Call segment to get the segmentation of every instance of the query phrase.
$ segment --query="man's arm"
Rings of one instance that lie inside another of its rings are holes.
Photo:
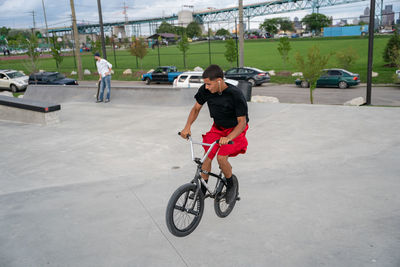
[[[191,110],[188,117],[187,122],[184,128],[181,132],[181,137],[186,139],[188,136],[188,134],[191,135],[191,131],[190,129],[192,124],[197,118],[200,111],[202,107],[197,101]]]
[[[109,70],[106,74],[106,75],[110,75],[111,73],[112,68],[112,64],[107,61],[106,61],[108,69]]]
[[[228,142],[234,139],[241,134],[246,127],[247,122],[246,117],[247,116],[240,116],[242,117],[237,117],[238,123],[237,125],[231,133],[226,137],[224,137],[220,138],[219,144],[223,145],[228,144]]]

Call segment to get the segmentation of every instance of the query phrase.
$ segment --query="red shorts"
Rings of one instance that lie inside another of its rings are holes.
[[[208,156],[212,160],[216,154],[223,156],[227,156],[232,157],[236,156],[239,154],[244,154],[247,149],[248,142],[245,135],[248,129],[248,124],[243,131],[239,136],[232,140],[235,143],[220,146],[219,144],[215,145],[211,152],[210,152]],[[217,126],[213,124],[209,132],[203,135],[203,143],[207,143],[210,144],[222,137],[226,137],[232,132],[234,128],[225,128]],[[209,146],[203,146],[203,147],[207,153]]]

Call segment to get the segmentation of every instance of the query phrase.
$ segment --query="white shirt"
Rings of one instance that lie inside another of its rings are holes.
[[[98,72],[101,76],[101,77],[105,77],[106,75],[106,73],[110,72],[111,67],[112,69],[112,64],[110,64],[107,60],[103,59],[99,60],[101,61],[96,61],[96,64]]]

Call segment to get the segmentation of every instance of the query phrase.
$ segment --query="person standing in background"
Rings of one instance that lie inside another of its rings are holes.
[[[101,58],[99,53],[95,53],[96,64],[99,75],[99,82],[101,82],[100,93],[99,97],[96,102],[99,103],[99,102],[103,102],[104,90],[106,86],[107,88],[107,94],[105,102],[106,103],[110,101],[111,82],[111,78],[112,64],[110,63],[106,60],[102,58]]]

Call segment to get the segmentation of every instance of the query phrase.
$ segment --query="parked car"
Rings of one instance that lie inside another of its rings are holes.
[[[263,83],[268,82],[270,81],[270,77],[268,72],[260,70],[256,68],[248,67],[245,67],[241,68],[232,68],[228,70],[225,72],[225,76],[227,79],[238,80],[245,80],[249,82],[253,87],[257,85],[261,85]]]
[[[267,31],[264,35],[264,37],[265,39],[272,38],[272,35],[268,32]]]
[[[38,73],[34,73],[29,76],[29,84],[51,85],[78,85],[77,81],[73,79],[67,78],[62,74],[58,72],[40,72]]]
[[[0,89],[6,89],[10,90],[14,93],[27,88],[28,84],[28,81],[29,77],[22,72],[14,70],[0,70]]]
[[[312,37],[312,33],[310,32],[303,32],[301,35],[301,37]]]
[[[155,82],[159,83],[163,82],[172,83],[175,79],[175,78],[179,76],[182,72],[178,72],[176,67],[174,66],[160,66],[155,69],[155,70],[145,74],[141,76],[141,80],[146,82],[148,86],[151,82]]]
[[[317,87],[338,87],[343,89],[360,84],[359,74],[355,74],[343,69],[326,69],[317,81]],[[297,79],[295,82],[296,85],[305,88],[309,87],[309,82],[303,79]]]
[[[296,38],[300,37],[299,34],[296,33],[292,33],[291,36],[291,38]]]
[[[400,83],[400,70],[396,70],[396,78],[397,78],[396,82],[399,83]]]
[[[287,37],[289,36],[285,33],[281,33],[273,36],[275,37],[273,38],[280,38]]]
[[[173,83],[173,87],[178,88],[200,88],[204,83],[202,76],[203,72],[195,71],[188,71],[190,72],[185,72],[181,74],[175,79]],[[224,81],[233,85],[237,86],[239,82],[235,80],[227,79]]]
[[[383,29],[379,30],[379,33],[384,34],[391,34],[395,32],[395,30],[393,29]]]

